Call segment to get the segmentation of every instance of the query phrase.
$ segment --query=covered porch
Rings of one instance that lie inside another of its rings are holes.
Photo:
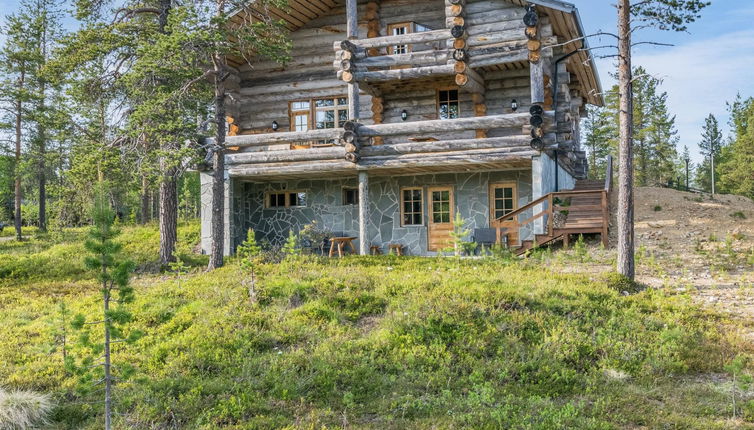
[[[334,236],[350,236],[358,238],[353,243],[361,255],[369,254],[372,246],[387,254],[389,244],[401,244],[408,255],[433,255],[447,244],[447,235],[456,211],[465,219],[470,229],[495,227],[495,187],[505,187],[511,198],[506,207],[518,208],[554,190],[554,174],[542,174],[556,165],[546,153],[503,161],[471,162],[417,167],[408,172],[403,168],[346,169],[327,172],[302,171],[297,173],[286,170],[254,175],[228,174],[226,181],[226,254],[232,254],[245,237],[248,229],[254,229],[258,240],[277,247],[283,243],[291,230],[297,234],[307,225],[314,221]],[[203,210],[209,211],[211,204],[211,176],[202,174]],[[517,231],[516,240],[524,240],[536,233],[536,224]],[[209,226],[202,224],[202,247],[209,246]],[[440,214],[435,213],[438,208],[436,198],[449,209]],[[561,186],[566,186],[570,176],[563,172],[561,176]]]

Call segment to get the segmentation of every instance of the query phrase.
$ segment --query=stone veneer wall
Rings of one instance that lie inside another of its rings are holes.
[[[314,220],[333,232],[350,236],[358,236],[358,205],[342,205],[342,187],[357,187],[357,178],[337,180],[296,180],[266,183],[251,183],[234,177],[232,189],[233,211],[232,222],[233,250],[245,237],[245,232],[249,227],[254,229],[258,240],[264,240],[274,244],[282,244],[291,229],[297,233],[307,224]],[[369,234],[370,244],[380,245],[385,253],[388,243],[402,243],[410,255],[432,255],[427,250],[427,226],[401,226],[400,220],[399,193],[402,187],[418,186],[453,185],[456,208],[467,221],[469,228],[485,228],[489,226],[489,203],[488,188],[490,183],[514,181],[518,183],[518,202],[520,207],[532,200],[531,170],[422,175],[416,176],[370,177],[370,211]],[[278,191],[284,189],[294,191],[307,191],[307,207],[280,209],[264,209],[264,196],[266,191]],[[522,239],[532,235],[528,228],[521,232]],[[425,217],[426,221],[427,204],[425,192]]]

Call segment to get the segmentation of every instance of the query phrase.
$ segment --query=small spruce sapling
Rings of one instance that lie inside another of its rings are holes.
[[[471,230],[465,227],[466,221],[457,210],[453,223],[453,229],[450,233],[451,241],[454,251],[456,257],[460,257],[463,253],[470,254],[474,252],[477,246],[476,243],[468,241],[467,239],[471,234]]]
[[[180,257],[177,257],[175,262],[168,263],[169,270],[176,274],[177,286],[180,290],[181,285],[181,281],[185,275],[188,275],[190,267],[183,262]]]
[[[76,330],[82,330],[80,341],[81,346],[91,351],[91,355],[83,359],[79,367],[72,363],[72,369],[81,376],[81,389],[85,394],[95,385],[104,383],[105,430],[111,429],[112,407],[112,389],[116,378],[113,374],[111,346],[115,343],[133,343],[141,337],[141,332],[131,331],[127,336],[123,329],[125,325],[131,321],[131,315],[125,307],[134,300],[134,290],[129,284],[130,276],[134,269],[133,262],[121,259],[119,254],[122,246],[114,240],[121,232],[114,227],[115,213],[110,205],[104,188],[100,186],[97,191],[92,212],[92,226],[84,248],[92,254],[84,258],[87,268],[97,273],[97,279],[101,287],[103,312],[101,319],[96,321],[87,321],[83,315],[79,314],[74,317],[72,325]],[[100,324],[104,327],[102,343],[90,340],[91,332],[82,328]],[[133,373],[133,369],[125,363],[118,366],[118,380],[125,380]],[[95,357],[103,361],[95,363]]]
[[[286,258],[290,257],[299,256],[301,252],[299,245],[299,239],[297,235],[291,230],[287,239],[282,249],[283,253],[286,257]]]
[[[743,392],[748,390],[753,380],[752,376],[745,371],[746,369],[747,359],[745,356],[739,355],[734,358],[729,364],[725,366],[725,370],[731,375],[732,379],[731,397],[732,403],[732,413],[733,419],[736,419],[738,414],[737,397],[743,397]]]
[[[244,275],[248,274],[248,283],[244,276],[242,283],[246,284],[250,302],[255,304],[256,300],[256,273],[258,266],[262,263],[263,259],[262,249],[258,244],[255,237],[255,233],[253,229],[249,229],[247,233],[247,238],[242,244],[238,246],[237,254],[240,259],[240,268]]]

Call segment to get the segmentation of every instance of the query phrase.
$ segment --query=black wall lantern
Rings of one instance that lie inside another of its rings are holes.
[[[513,112],[516,112],[519,106],[518,107],[518,103],[516,99],[513,99],[511,104],[511,108]]]
[[[279,129],[279,125],[277,121],[273,121],[272,124],[272,129],[273,131],[277,131]]]
[[[404,108],[401,113],[401,119],[404,121],[406,121],[408,117],[408,113]]]

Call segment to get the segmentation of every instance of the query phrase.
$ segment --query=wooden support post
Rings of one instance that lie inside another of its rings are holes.
[[[358,39],[358,4],[357,0],[346,0],[347,32],[347,38],[350,40]],[[357,82],[348,82],[348,103],[349,119],[355,121],[359,121],[359,87]]]
[[[368,255],[371,243],[368,232],[369,210],[369,198],[368,171],[359,171],[358,176],[359,186],[358,184],[359,207],[359,233],[360,255]]]
[[[375,0],[367,2],[366,7],[367,31],[367,38],[373,38],[380,37],[380,6],[379,1],[373,1]],[[368,50],[369,56],[376,57],[380,55],[380,50],[377,48],[372,48]]]
[[[524,20],[526,26],[525,34],[529,41],[527,45],[529,52],[528,56],[530,68],[531,92],[531,104],[543,104],[545,99],[544,72],[544,62],[542,61],[542,55],[539,26],[539,19],[535,6],[529,5]]]

